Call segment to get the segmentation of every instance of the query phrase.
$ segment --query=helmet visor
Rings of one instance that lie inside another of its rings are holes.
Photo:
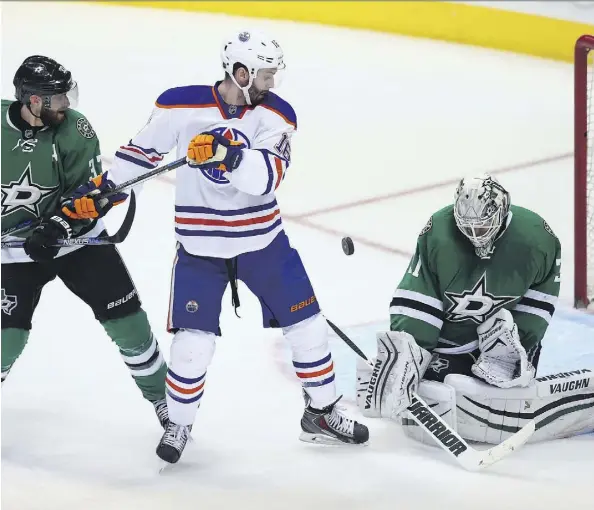
[[[284,79],[285,69],[285,65],[281,62],[278,68],[264,68],[258,69],[253,81],[253,85],[260,91],[266,91],[280,87]]]
[[[78,106],[79,94],[78,87],[77,83],[73,80],[71,88],[67,92],[50,96],[50,109],[56,111],[63,111],[69,108],[75,108]]]

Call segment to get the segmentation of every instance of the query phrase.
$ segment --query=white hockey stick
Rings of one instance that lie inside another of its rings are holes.
[[[535,423],[533,419],[519,431],[495,447],[483,450],[477,450],[473,448],[438,415],[414,392],[411,404],[408,408],[408,413],[413,420],[434,439],[437,444],[447,452],[466,470],[475,471],[485,468],[501,460],[523,445],[531,437],[535,430]],[[371,366],[370,362],[361,349],[336,326],[330,320],[326,319],[329,325],[333,330],[351,349]]]
[[[413,394],[412,402],[408,409],[409,416],[421,427],[434,438],[435,442],[447,452],[454,457],[463,468],[470,471],[476,471],[489,466],[501,460],[523,445],[531,437],[535,430],[535,423],[533,419],[519,431],[495,447],[483,450],[477,450],[473,448],[460,436],[416,394]]]

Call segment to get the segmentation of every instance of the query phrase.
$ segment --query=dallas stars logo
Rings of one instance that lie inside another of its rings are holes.
[[[10,316],[12,311],[17,306],[18,302],[16,295],[10,295],[6,294],[5,290],[3,287],[1,290],[1,294],[2,312]]]
[[[32,180],[31,169],[31,163],[29,163],[23,173],[17,181],[11,181],[8,185],[1,184],[1,216],[10,214],[18,210],[23,209],[32,213],[40,217],[39,206],[43,199],[58,190],[59,186],[50,187],[46,187],[35,184]]]
[[[487,291],[486,271],[470,291],[465,290],[461,293],[450,292],[446,291],[445,294],[452,304],[446,312],[446,319],[452,322],[461,322],[467,320],[471,320],[477,324],[481,324],[491,315],[501,308],[517,299],[520,296],[495,296]]]

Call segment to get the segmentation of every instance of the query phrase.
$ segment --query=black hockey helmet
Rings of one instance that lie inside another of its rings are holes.
[[[37,55],[26,58],[16,72],[14,78],[13,83],[15,87],[15,95],[17,100],[24,104],[29,103],[31,95],[38,95],[44,99],[44,103],[48,107],[51,96],[58,94],[66,94],[77,85],[72,79],[71,72],[67,70],[55,60],[44,56]]]

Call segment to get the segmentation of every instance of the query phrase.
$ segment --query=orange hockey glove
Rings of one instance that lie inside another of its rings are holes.
[[[211,132],[205,132],[194,137],[190,142],[187,152],[187,157],[190,162],[190,166],[197,166],[202,169],[215,168],[224,171],[232,171],[238,167],[242,159],[242,150],[245,146],[243,143],[230,140],[217,133]]]
[[[62,202],[62,212],[68,217],[72,219],[94,219],[102,217],[115,205],[117,205],[125,201],[128,195],[125,193],[120,193],[107,197],[101,197],[101,194],[109,191],[115,187],[115,184],[107,178],[107,172],[92,179],[86,183],[78,187],[70,198]]]

